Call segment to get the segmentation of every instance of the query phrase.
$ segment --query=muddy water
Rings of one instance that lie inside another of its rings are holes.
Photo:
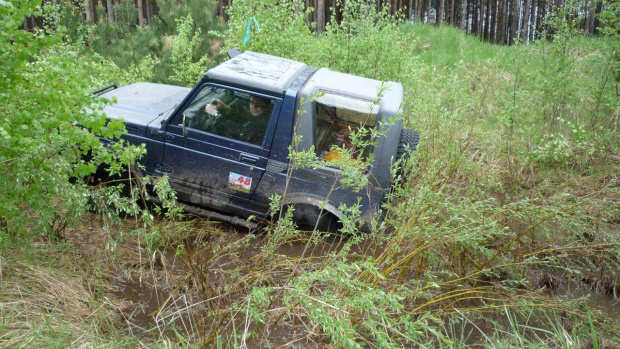
[[[569,280],[559,287],[556,296],[558,299],[567,300],[573,300],[587,297],[587,305],[594,311],[598,311],[606,318],[611,319],[620,320],[620,299],[615,299],[614,295],[597,292],[581,282],[573,280]]]
[[[165,256],[164,268],[158,267],[167,271],[157,274],[147,270],[140,275],[119,275],[112,284],[114,288],[113,297],[126,322],[134,333],[146,339],[156,339],[163,335],[174,337],[171,325],[185,333],[193,333],[207,311],[204,306],[204,300],[185,299],[182,292],[177,292],[175,282],[165,281],[162,273],[168,276],[175,274],[180,281],[190,272],[172,252]],[[274,253],[294,258],[318,258],[341,251],[347,241],[339,237],[333,237],[320,244],[312,244],[301,241],[279,246]],[[284,345],[292,340],[290,329],[279,326],[269,330],[269,344]],[[206,271],[211,283],[221,278],[221,271],[229,269],[235,262],[228,257],[218,257],[217,266]],[[185,248],[198,265],[214,257],[197,246],[190,244]],[[349,254],[368,255],[379,253],[372,242],[366,241],[351,247]],[[242,250],[240,258],[249,260],[261,251],[257,247],[251,246]],[[238,232],[232,226],[226,234],[232,235],[231,240],[240,240],[248,235],[244,232]],[[300,335],[294,347],[305,348],[314,346],[304,345],[306,335]],[[264,236],[256,236],[257,240],[264,239]],[[242,324],[243,319],[239,319]]]
[[[206,324],[202,322],[208,311],[203,307],[205,300],[191,299],[176,290],[169,288],[178,286],[173,282],[164,282],[146,270],[142,276],[135,275],[130,278],[119,276],[113,285],[115,288],[114,297],[125,320],[134,333],[147,338],[157,339],[164,335],[174,338],[175,333],[170,329],[174,327],[184,335],[194,333]],[[608,319],[620,321],[620,301],[611,294],[597,292],[580,280],[564,279],[558,282],[557,288],[553,293],[549,292],[549,300],[576,300],[587,296],[587,305],[595,312],[599,312]],[[288,244],[278,247],[276,253],[290,257],[320,258],[329,254],[338,252],[344,247],[344,241],[338,237],[324,243],[315,245],[302,242]],[[288,328],[278,327],[269,331],[269,344],[282,345],[294,341],[294,347],[303,348],[314,346],[305,343],[303,332],[297,335]],[[165,257],[167,266],[175,266],[168,271],[180,276],[186,275],[189,271],[182,267],[176,255],[170,254]],[[367,241],[351,247],[351,252],[361,255],[374,255],[379,252],[371,242]],[[190,246],[189,250],[195,261],[207,260],[210,256],[202,255]],[[251,246],[243,252],[243,259],[249,259],[259,251]],[[225,269],[230,260],[222,258],[218,267]],[[218,275],[212,271],[208,271],[210,281],[218,280]],[[248,233],[239,233],[231,230],[230,234],[236,234],[240,240]],[[478,324],[477,331],[486,329],[485,324]],[[509,320],[498,318],[498,322],[506,322]],[[532,278],[531,282],[535,285],[538,281]],[[471,339],[482,338],[474,335]],[[239,322],[244,323],[241,317]],[[298,342],[294,337],[299,337]],[[264,239],[260,236],[256,239]]]
[[[133,328],[141,332],[145,331],[152,328],[156,325],[155,318],[161,306],[170,295],[155,286],[152,280],[144,280],[142,282],[136,278],[128,279],[123,277],[112,284],[116,290],[114,294],[116,298],[121,300],[119,307],[125,320]]]

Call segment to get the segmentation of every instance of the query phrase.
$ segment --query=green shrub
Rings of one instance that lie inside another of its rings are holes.
[[[136,72],[134,79],[165,83],[175,83],[185,85],[193,85],[196,81],[187,82],[188,77],[182,78],[178,76],[180,68],[194,70],[193,76],[208,70],[207,62],[218,58],[221,39],[214,32],[224,27],[220,19],[215,16],[218,3],[207,0],[190,0],[186,1],[162,0],[157,1],[158,15],[147,19],[148,24],[142,28],[138,26],[138,12],[134,2],[130,0],[122,0],[115,5],[116,23],[110,23],[105,16],[101,16],[102,20],[94,24],[85,24],[78,7],[69,2],[62,2],[59,7],[59,16],[58,25],[68,28],[66,35],[70,41],[83,44],[94,53],[102,56],[111,61],[121,69]],[[191,40],[191,47],[184,43],[182,49],[179,45],[185,40]],[[122,83],[135,82],[135,80],[112,81]],[[181,21],[180,18],[192,18],[191,22]]]

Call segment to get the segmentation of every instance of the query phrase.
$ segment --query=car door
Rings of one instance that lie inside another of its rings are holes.
[[[167,175],[180,200],[204,206],[223,209],[230,205],[244,205],[248,203],[264,173],[277,120],[282,102],[281,98],[239,89],[208,83],[193,91],[193,95],[166,126],[166,140],[163,161],[156,171]],[[258,101],[263,107],[262,114],[258,115],[253,114]]]

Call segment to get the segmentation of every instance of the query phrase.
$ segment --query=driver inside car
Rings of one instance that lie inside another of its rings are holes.
[[[210,103],[205,106],[205,110],[208,114],[218,118],[222,118],[220,126],[224,126],[228,129],[225,132],[232,138],[257,145],[261,145],[273,108],[272,100],[255,96],[251,96],[249,100],[249,105],[244,103],[236,103],[231,107],[219,99],[215,98]]]

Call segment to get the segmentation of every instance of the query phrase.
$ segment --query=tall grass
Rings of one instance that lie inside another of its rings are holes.
[[[611,273],[617,262],[618,238],[611,223],[618,211],[617,178],[612,174],[619,165],[606,155],[620,150],[616,130],[600,128],[601,124],[613,122],[618,106],[613,85],[601,83],[610,77],[606,64],[614,52],[605,38],[585,42],[577,36],[535,45],[504,48],[481,43],[450,28],[437,29],[401,23],[386,13],[377,13],[366,4],[354,3],[346,7],[343,24],[333,26],[323,35],[315,36],[305,26],[303,10],[294,15],[292,8],[269,6],[254,8],[251,14],[264,24],[245,49],[277,54],[342,71],[380,79],[400,81],[406,88],[404,123],[423,134],[417,154],[411,159],[412,173],[406,185],[396,191],[386,207],[385,229],[376,231],[375,235],[352,237],[339,249],[317,260],[257,254],[243,298],[247,321],[268,328],[288,318],[291,324],[304,323],[306,339],[319,339],[341,347],[358,347],[368,343],[382,347],[397,347],[423,343],[431,347],[450,343],[442,323],[460,314],[492,314],[508,307],[521,318],[525,311],[562,311],[578,329],[584,312],[536,291],[540,282],[535,275],[553,272],[578,277],[593,265],[598,272]],[[229,45],[235,45],[250,15],[242,1],[232,8]],[[314,234],[305,242],[310,249],[328,242]],[[350,253],[354,247],[368,239],[365,253]],[[283,27],[296,34],[290,38],[275,37]],[[596,100],[610,100],[605,107]],[[295,50],[286,50],[294,42]]]
[[[28,252],[19,248],[2,256],[2,276],[0,280],[0,348],[84,348],[88,347],[113,348],[134,348],[139,346],[140,340],[126,335],[118,329],[120,314],[113,305],[111,299],[101,296],[105,284],[87,274],[89,272],[71,260],[72,254],[66,247],[38,246],[38,251]]]
[[[253,32],[246,49],[283,56],[340,71],[401,83],[405,86],[404,125],[419,130],[423,138],[417,151],[407,162],[411,173],[389,198],[382,225],[369,235],[335,236],[298,232],[286,217],[255,234],[232,234],[202,223],[172,220],[138,230],[119,244],[131,243],[152,262],[139,264],[155,273],[168,251],[186,266],[172,278],[160,280],[173,291],[156,316],[158,338],[179,346],[220,347],[325,346],[341,348],[460,347],[478,344],[495,347],[553,346],[574,347],[580,344],[619,340],[617,319],[605,319],[587,308],[585,299],[569,302],[552,294],[562,280],[606,277],[617,278],[620,251],[616,224],[619,210],[618,161],[620,146],[616,125],[619,107],[612,67],[613,44],[604,38],[587,39],[572,37],[551,42],[505,48],[482,43],[453,28],[406,24],[363,2],[347,1],[343,24],[330,26],[324,35],[315,35],[307,26],[304,10],[297,2],[267,1],[258,6],[249,1],[236,0],[231,12],[227,46],[240,46],[249,17],[255,16],[261,24],[261,33]],[[191,320],[180,325],[171,319],[183,316]]]

